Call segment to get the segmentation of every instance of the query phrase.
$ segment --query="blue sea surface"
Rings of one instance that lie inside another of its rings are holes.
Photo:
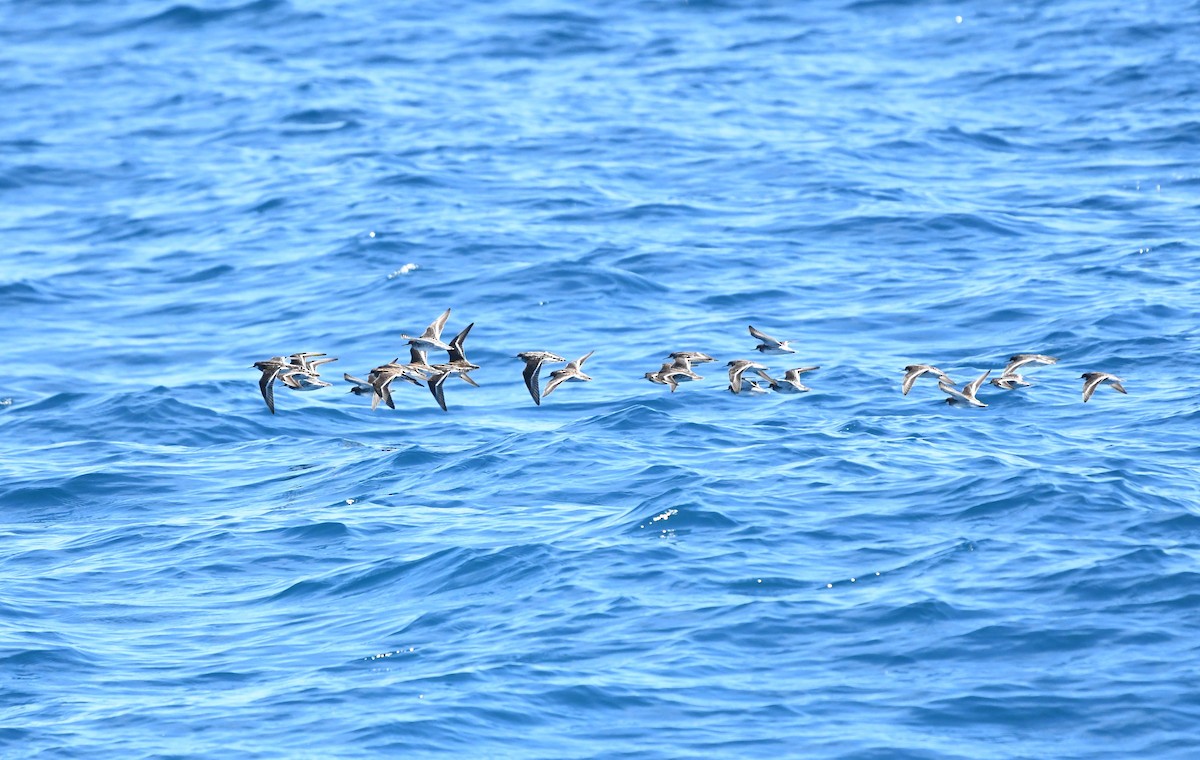
[[[1200,747],[1200,3],[1145,0],[988,3],[896,0],[660,0],[365,3],[343,0],[7,0],[0,8],[0,756],[7,758],[519,757],[524,758],[1198,758]],[[396,409],[376,409],[341,379],[409,354],[406,340],[450,307],[445,338],[474,323],[466,348],[480,388],[449,379],[444,413],[426,389],[395,383]],[[954,408],[928,376],[902,395],[902,367],[927,361],[964,383],[1024,351],[1059,356],[1015,392],[983,385],[984,408]],[[277,385],[273,416],[261,398],[254,362],[305,350],[339,357],[319,369],[333,386],[302,394]],[[535,406],[514,354],[532,349],[588,359],[591,382],[565,383]],[[725,361],[760,358],[773,373],[814,364],[807,394],[728,394]],[[684,348],[719,358],[674,392],[643,377]],[[795,355],[758,355],[747,325],[791,342]],[[1084,404],[1082,372],[1121,376],[1127,396],[1103,386]]]

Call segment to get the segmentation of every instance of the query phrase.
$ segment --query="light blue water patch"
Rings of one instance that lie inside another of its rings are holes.
[[[1200,750],[1195,682],[1200,545],[1197,190],[1198,6],[1073,2],[1002,7],[894,2],[423,3],[399,7],[303,2],[65,2],[0,9],[0,318],[6,326],[0,389],[0,747],[5,757],[466,757],[1193,758]],[[426,389],[397,382],[394,411],[351,393],[343,378],[410,355],[405,341],[450,307],[446,338],[474,323],[466,347],[479,388],[449,378],[444,413]],[[1023,351],[1054,355],[1059,363],[1028,369],[1026,389],[982,388],[983,409],[950,407],[930,376],[900,394],[904,365],[931,362],[962,384]],[[260,397],[253,362],[304,350],[339,357],[319,369],[332,386],[301,394],[277,385],[275,416]],[[514,355],[533,349],[587,359],[588,383],[566,383],[535,406]],[[808,394],[728,394],[725,362],[759,358],[774,376],[807,365]],[[643,377],[684,348],[717,356],[674,392]],[[1122,377],[1126,396],[1104,386],[1085,405],[1080,374],[1093,370]],[[749,324],[794,346],[792,355],[758,355]]]

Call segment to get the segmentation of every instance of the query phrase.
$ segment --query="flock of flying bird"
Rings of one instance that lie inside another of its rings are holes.
[[[949,404],[978,407],[988,406],[977,398],[977,393],[992,371],[988,370],[958,390],[953,380],[938,368],[928,364],[906,365],[901,391],[906,395],[919,377],[928,373],[938,378],[938,387],[950,397],[945,400]],[[999,377],[990,380],[990,384],[1005,390],[1010,390],[1031,385],[1017,370],[1030,366],[1054,364],[1058,362],[1058,358],[1042,354],[1018,354],[1011,357]],[[1105,372],[1088,372],[1081,375],[1083,381],[1083,401],[1087,402],[1100,385],[1106,384],[1122,394],[1127,393],[1120,378]]]
[[[440,338],[450,313],[448,308],[419,336],[400,335],[410,346],[410,361],[402,363],[398,357],[371,370],[363,380],[344,372],[343,379],[351,384],[350,393],[372,396],[372,411],[382,402],[393,409],[392,386],[397,379],[417,386],[426,385],[443,411],[447,410],[444,394],[444,382],[454,375],[471,385],[479,387],[469,374],[480,367],[467,359],[462,345],[475,323],[471,323],[447,343]],[[270,412],[275,414],[274,387],[277,381],[290,390],[308,391],[333,385],[320,379],[318,366],[338,360],[321,353],[303,352],[256,362],[253,367],[261,371],[259,388]],[[527,351],[515,355],[524,362],[523,378],[535,405],[565,382],[592,380],[581,368],[594,351],[572,361],[548,351]],[[766,365],[754,360],[738,359],[727,362],[730,392],[795,394],[811,390],[801,382],[801,375],[818,369],[818,365],[788,369],[781,380],[771,376]],[[977,407],[987,406],[976,395],[991,373],[991,369],[961,388],[937,367],[925,363],[905,366],[901,389],[906,396],[918,379],[927,374],[935,377],[949,404]],[[699,351],[676,351],[657,371],[644,373],[648,381],[668,386],[673,393],[681,382],[703,379],[692,367],[717,360]],[[1031,384],[1017,371],[1031,366],[1054,364],[1059,359],[1041,354],[1016,354],[991,384],[1007,391]],[[1105,383],[1121,393],[1126,393],[1119,377],[1103,372],[1083,373],[1083,402],[1087,402],[1099,386]],[[748,333],[760,342],[755,349],[762,354],[795,354],[788,341],[779,341],[751,326]],[[546,363],[567,363],[563,368],[551,371],[543,392],[540,381],[542,368]],[[430,351],[445,351],[447,361],[431,364],[427,360]],[[745,374],[752,370],[760,379],[746,379]]]

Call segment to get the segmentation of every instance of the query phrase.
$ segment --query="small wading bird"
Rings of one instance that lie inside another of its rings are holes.
[[[1086,403],[1091,397],[1097,388],[1104,384],[1111,386],[1114,390],[1126,395],[1127,392],[1123,386],[1121,378],[1111,374],[1102,372],[1088,372],[1082,374],[1081,377],[1084,381],[1083,388],[1083,401]]]
[[[727,363],[729,379],[729,383],[728,390],[734,394],[740,394],[743,386],[743,375],[748,369],[763,370],[769,369],[761,363],[750,360],[738,359],[740,360],[732,360]]]
[[[544,351],[530,351],[517,354],[516,357],[525,362],[525,367],[523,371],[523,377],[528,390],[535,403],[540,406],[541,401],[539,373],[543,364],[547,362],[558,363],[567,361],[566,359],[553,353]]]
[[[449,352],[452,348],[441,340],[440,336],[451,311],[447,309],[418,337],[413,337],[406,334],[401,334],[401,338],[407,340],[412,346],[426,352],[435,349]]]
[[[711,362],[716,362],[715,358],[702,352],[694,351],[676,351],[668,355],[668,358],[675,362],[686,361],[689,367],[693,365]]]
[[[1031,385],[1017,370],[1026,365],[1033,364],[1049,365],[1059,362],[1056,357],[1040,354],[1018,354],[1011,357],[999,377],[992,379],[989,383],[1006,390],[1012,390],[1018,387],[1026,387]]]
[[[751,325],[749,328],[750,335],[760,341],[760,345],[756,346],[756,350],[766,354],[786,354],[795,353],[795,351],[789,347],[789,341],[779,341],[758,330]]]
[[[763,370],[756,370],[757,374],[765,380],[770,388],[776,392],[786,394],[806,392],[812,390],[800,381],[800,374],[820,369],[818,366],[790,369],[786,371],[783,380],[776,380]]]
[[[582,365],[594,352],[594,350],[579,359],[569,362],[566,367],[551,372],[549,381],[543,394],[543,398],[551,394],[561,384],[568,381],[591,381],[592,377],[582,372]]]
[[[474,387],[479,387],[477,382],[468,374],[480,367],[466,359],[463,343],[475,323],[471,323],[458,334],[449,344],[449,358],[447,362],[433,365],[428,367],[432,372],[428,379],[429,389],[442,410],[447,411],[444,395],[444,381],[451,376],[457,376]]]
[[[274,384],[277,379],[290,389],[300,391],[309,391],[324,387],[328,387],[332,384],[320,380],[317,366],[337,360],[336,358],[315,359],[326,355],[324,353],[302,352],[285,357],[277,356],[266,360],[255,362],[252,366],[261,372],[259,384],[261,394],[270,412],[275,414],[274,391]]]
[[[654,383],[669,386],[672,393],[676,390],[680,382],[699,380],[704,378],[691,369],[692,358],[689,357],[697,352],[676,352],[670,355],[674,359],[674,363],[664,363],[657,372],[648,372],[644,375],[646,379]],[[715,360],[700,353],[702,363]]]
[[[905,375],[902,381],[902,394],[907,395],[919,377],[926,373],[930,373],[936,376],[940,383],[944,383],[950,385],[955,385],[954,381],[947,375],[935,366],[924,364],[916,364],[914,365],[909,365],[904,368]]]
[[[428,378],[423,372],[409,364],[403,364],[392,362],[387,364],[374,368],[368,376],[372,390],[372,412],[376,409],[381,400],[391,409],[395,409],[391,391],[392,384],[397,379],[419,386]]]
[[[975,407],[987,407],[985,403],[979,401],[976,395],[980,387],[990,374],[991,370],[987,370],[979,377],[964,386],[961,391],[943,382],[939,382],[939,388],[950,397],[945,402],[952,405],[963,405]]]

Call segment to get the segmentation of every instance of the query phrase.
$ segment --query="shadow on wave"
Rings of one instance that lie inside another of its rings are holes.
[[[669,291],[662,283],[629,271],[610,266],[572,261],[557,260],[543,263],[524,264],[481,274],[472,272],[446,284],[448,292],[454,292],[455,287],[469,287],[472,291],[517,296],[523,301],[529,300],[531,282],[538,283],[536,293],[553,294],[555,300],[569,300],[577,302],[607,301],[624,296],[663,296]]]
[[[379,593],[383,589],[399,589],[404,597],[424,597],[461,589],[473,589],[481,593],[491,593],[503,589],[510,594],[515,587],[539,577],[555,565],[557,552],[542,544],[523,544],[496,549],[458,547],[442,549],[408,560],[389,559],[373,563],[366,568],[337,571],[321,578],[299,581],[270,598],[274,601],[300,596],[331,596],[343,599]]]
[[[175,30],[184,29],[198,29],[213,23],[231,20],[249,23],[261,16],[279,10],[290,11],[290,3],[285,0],[255,0],[246,4],[212,8],[200,8],[187,4],[175,5],[154,15],[126,22],[113,31],[133,30],[148,27],[162,27]]]

